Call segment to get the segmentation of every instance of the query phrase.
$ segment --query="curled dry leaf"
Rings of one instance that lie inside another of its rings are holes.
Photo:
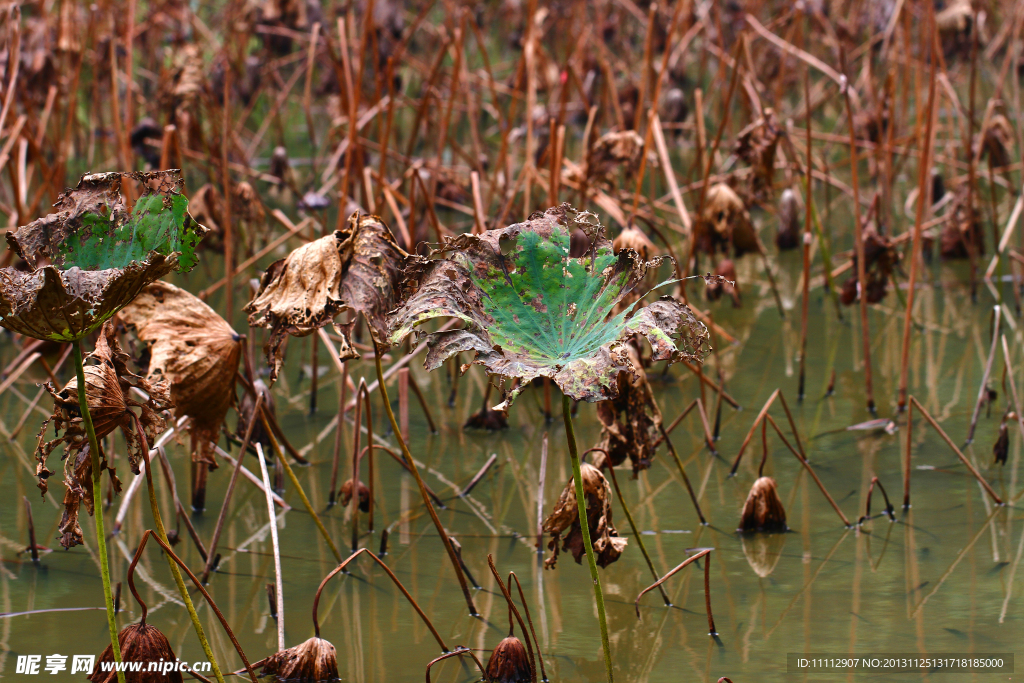
[[[306,336],[327,325],[341,312],[348,310],[364,315],[375,341],[384,343],[387,331],[386,314],[394,306],[396,292],[408,254],[398,246],[391,232],[378,217],[354,213],[349,219],[347,228],[300,247],[283,259],[272,264],[262,278],[257,296],[245,307],[250,325],[270,328],[271,332],[265,348],[271,369],[271,379],[275,379],[283,363],[283,342],[286,336]],[[336,327],[344,338],[340,352],[341,359],[359,357],[348,339],[355,321],[350,322]]]
[[[206,462],[212,470],[217,467],[214,450],[228,410],[235,398],[234,381],[242,351],[242,339],[213,309],[193,295],[168,283],[157,282],[150,285],[130,304],[122,310],[120,317],[126,324],[135,327],[139,339],[150,344],[150,359],[147,377],[151,383],[165,378],[170,383],[170,393],[177,417],[190,416],[191,454],[194,462]]]
[[[364,482],[359,481],[358,486],[358,506],[360,511],[364,512],[369,512],[370,508],[370,490]],[[348,479],[344,483],[341,489],[341,498],[340,503],[342,507],[347,507],[351,501],[353,496],[353,483],[352,479]]]
[[[753,532],[757,531],[780,532],[786,530],[786,514],[778,494],[775,480],[770,477],[762,476],[755,481],[742,510],[740,524],[738,530],[742,532]]]
[[[611,178],[619,169],[625,169],[627,176],[633,176],[638,169],[644,145],[642,137],[634,130],[630,129],[625,131],[611,131],[601,136],[594,144],[591,150],[588,171],[588,177],[607,180]]]
[[[188,216],[188,200],[181,194],[182,181],[178,170],[149,173],[105,173],[84,175],[75,189],[67,189],[58,198],[53,213],[6,233],[7,244],[28,264],[28,272],[9,267],[0,269],[0,326],[34,338],[74,342],[96,329],[137,295],[142,288],[173,270],[188,271],[196,264],[195,247],[207,230]],[[142,193],[130,211],[120,192],[121,184],[126,177],[142,185]]]
[[[750,196],[757,202],[771,201],[773,194],[773,182],[776,151],[784,132],[779,126],[772,108],[764,109],[764,115],[743,129],[738,135],[733,151],[741,159],[750,165],[752,172],[750,179]]]
[[[486,667],[484,680],[488,683],[530,683],[532,675],[528,653],[521,640],[513,635],[509,635],[500,642],[497,647],[493,650]]]
[[[940,254],[943,259],[953,260],[970,258],[972,250],[976,257],[985,254],[984,227],[981,218],[981,212],[976,205],[972,212],[967,202],[968,196],[966,185],[955,192],[952,206],[946,214],[947,218],[939,237]]]
[[[869,224],[863,232],[867,287],[867,303],[878,303],[886,296],[890,280],[900,259],[900,254],[890,238],[884,235],[880,235],[874,225]],[[858,298],[857,260],[855,255],[853,261],[853,273],[843,285],[839,300],[845,305],[852,305]]]
[[[127,626],[118,633],[118,640],[122,661],[143,663],[138,671],[125,671],[125,683],[182,683],[183,679],[181,671],[149,671],[149,663],[176,662],[178,660],[166,636],[155,627],[144,623],[135,623]],[[116,680],[116,672],[111,667],[109,671],[105,667],[113,664],[114,659],[111,645],[107,645],[87,679],[93,683],[111,683]]]
[[[629,541],[625,538],[620,538],[612,522],[611,497],[611,488],[599,469],[587,463],[582,463],[581,470],[589,530],[597,564],[603,568],[618,559]],[[579,565],[585,552],[579,518],[574,482],[570,479],[558,500],[552,513],[545,519],[542,527],[543,531],[553,534],[547,547],[554,552],[553,556],[545,561],[545,568],[555,568],[560,551],[570,551]],[[568,530],[563,542],[560,536]]]
[[[271,675],[282,681],[297,681],[301,683],[312,683],[318,681],[338,680],[337,656],[335,647],[328,641],[318,637],[313,637],[298,645],[278,652],[266,659],[262,667],[262,673]]]
[[[147,446],[139,436],[140,425],[147,442],[152,443],[166,426],[160,412],[171,408],[169,388],[165,381],[151,382],[132,373],[127,366],[129,356],[119,348],[112,322],[103,326],[94,351],[87,358],[98,362],[85,366],[86,396],[98,441],[120,427],[127,445],[129,463],[133,473],[140,474],[139,463]],[[87,436],[79,408],[77,379],[73,379],[58,392],[48,381],[44,386],[54,400],[54,413],[42,424],[36,450],[38,486],[44,494],[47,490],[47,479],[55,473],[46,467],[46,459],[57,446],[64,444],[65,512],[60,524],[61,543],[66,549],[82,543],[82,531],[78,522],[78,507],[83,501],[90,516],[94,511],[91,482],[92,470]],[[113,468],[109,466],[101,452],[101,468],[109,471],[116,490],[121,490]],[[133,386],[149,396],[145,402],[134,401],[129,393]],[[58,436],[54,440],[44,443],[45,431],[52,421]],[[137,416],[132,408],[140,408]]]
[[[667,296],[634,312],[635,306],[613,314],[618,303],[636,291],[649,269],[661,261],[645,261],[628,248],[615,254],[594,214],[576,211],[566,204],[533,215],[529,221],[476,235],[464,234],[449,240],[435,255],[451,255],[446,259],[412,262],[406,272],[411,293],[391,316],[390,344],[399,343],[419,325],[434,318],[451,317],[464,321],[464,328],[425,334],[428,346],[425,366],[431,371],[459,352],[476,351],[474,362],[501,379],[520,380],[494,409],[505,411],[519,393],[536,377],[550,377],[565,395],[577,400],[599,401],[614,397],[617,391],[615,379],[620,370],[634,370],[624,347],[625,339],[635,334],[646,336],[653,349],[652,359],[674,361],[684,358],[700,363],[708,349],[708,332],[685,305]],[[593,242],[583,258],[570,257],[570,233],[577,226],[587,231]]]
[[[655,249],[654,245],[644,232],[635,225],[630,225],[622,231],[616,237],[613,242],[613,250],[617,254],[624,249],[630,249],[637,253],[642,259],[648,259],[655,254]]]
[[[597,404],[597,414],[602,426],[602,439],[599,445],[609,455],[612,466],[621,465],[627,458],[632,462],[634,477],[641,470],[649,468],[655,452],[654,445],[659,437],[662,418],[636,350],[630,345],[627,349],[636,374],[632,376],[626,371],[619,372],[616,379],[618,387],[618,397]]]
[[[741,307],[740,291],[736,283],[737,276],[734,262],[730,259],[722,259],[716,266],[714,274],[709,273],[704,276],[706,284],[706,295],[708,300],[716,301],[724,294],[730,297],[734,307]]]
[[[1007,117],[1001,114],[995,114],[988,123],[982,135],[982,154],[987,155],[992,166],[997,168],[1008,166],[1011,162],[1011,156],[1014,144],[1014,129]]]
[[[734,256],[738,257],[749,252],[759,253],[761,249],[758,238],[745,204],[732,187],[722,181],[709,188],[696,232],[697,247],[710,255],[719,250],[727,254],[731,249]]]

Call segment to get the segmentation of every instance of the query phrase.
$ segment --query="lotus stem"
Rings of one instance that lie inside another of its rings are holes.
[[[440,520],[432,504],[425,485],[419,473],[417,466],[396,420],[393,409],[390,404],[380,358],[380,350],[374,338],[374,358],[379,390],[390,423],[409,471],[414,477],[429,515],[444,545],[463,592],[470,614],[476,616],[478,613],[469,590],[468,584],[451,541]]]
[[[609,458],[607,462],[609,474],[618,499],[643,556],[650,570],[655,581],[660,579],[643,541],[641,534],[637,526],[621,492],[613,466]],[[671,600],[663,588],[659,587],[666,607],[672,606]],[[593,448],[586,452],[595,451],[602,451],[607,458],[607,452],[599,448]]]
[[[284,629],[283,600],[283,584],[279,540],[277,528],[277,519],[274,509],[273,499],[270,494],[271,488],[265,455],[262,450],[262,446],[257,442],[256,447],[260,463],[262,477],[265,488],[266,499],[270,520],[270,528],[274,553],[275,573],[275,596],[276,600],[278,647],[280,652],[286,649]]]
[[[262,421],[276,458],[283,468],[286,474],[298,493],[307,512],[311,515],[321,534],[329,546],[337,561],[341,562],[341,555],[309,500],[304,490],[287,460],[270,427],[265,406],[259,413],[259,417]],[[241,460],[242,454],[238,456]],[[268,495],[270,490],[268,486]]]
[[[568,396],[563,394],[563,419],[565,426],[567,442],[570,453],[580,527],[594,589],[595,599],[597,605],[606,670],[609,683],[613,681],[612,665],[604,600],[586,514],[586,502],[582,479],[580,459],[571,420],[571,402]]]
[[[76,373],[79,404],[83,422],[88,438],[91,459],[95,528],[108,625],[113,656],[116,663],[121,663],[121,655],[112,596],[107,550],[103,520],[101,474],[98,442],[88,406],[87,399],[82,350],[80,339],[72,343]],[[117,683],[126,683],[123,671],[117,670]]]
[[[202,626],[178,566],[169,555],[164,555],[167,561],[179,592],[188,612],[198,639],[217,679],[218,683],[224,683],[224,679]],[[135,429],[139,437],[145,465],[145,473],[151,509],[157,538],[169,547],[169,542],[159,509],[152,477],[152,463],[149,456],[149,445],[144,431],[137,417],[134,421]]]

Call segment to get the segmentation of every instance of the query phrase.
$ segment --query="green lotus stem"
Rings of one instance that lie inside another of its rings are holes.
[[[612,665],[605,607],[603,595],[586,514],[586,500],[582,481],[581,466],[571,419],[571,402],[569,397],[563,394],[562,407],[567,441],[570,453],[580,527],[594,589],[595,599],[597,605],[606,670],[609,683],[613,681]]]
[[[404,458],[417,483],[422,498],[430,516],[440,536],[458,579],[464,595],[470,614],[474,616],[478,615],[466,579],[450,538],[444,528],[431,502],[425,485],[419,473],[418,468],[402,434],[390,404],[380,358],[380,353],[376,340],[373,340],[375,365],[379,388],[386,412]]]
[[[98,442],[88,407],[81,341],[77,340],[72,344],[76,373],[79,405],[83,423],[88,437],[91,458],[93,501],[96,536],[110,639],[114,661],[118,664],[122,662],[112,596],[107,548],[105,538],[102,502],[101,474]],[[118,683],[125,683],[124,673],[118,668],[117,673]]]

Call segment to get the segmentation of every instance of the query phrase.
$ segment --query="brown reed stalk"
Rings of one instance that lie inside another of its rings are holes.
[[[813,174],[812,165],[811,104],[810,95],[809,76],[810,66],[805,66],[803,79],[805,106],[808,112],[806,122],[806,157],[807,161],[805,171],[806,188],[805,195],[805,219],[803,241],[803,256],[802,261],[803,273],[801,309],[800,360],[798,384],[798,403],[803,401],[805,394],[806,350],[808,327],[810,276],[811,258],[810,253],[812,242],[811,224],[812,220],[812,178]]]
[[[965,441],[965,445],[972,443],[982,404],[985,400],[988,392],[988,383],[1000,333],[1002,309],[1001,305],[997,304],[993,308],[993,320],[992,324],[990,348],[974,408],[972,414],[968,435]]]
[[[950,447],[969,471],[973,475],[996,504],[1003,505],[1003,501],[961,451],[949,437],[941,427],[914,396],[910,394],[909,399],[910,403],[914,404],[918,410],[922,415]],[[909,468],[909,450],[908,448],[907,463],[906,467]],[[909,498],[909,494],[905,501],[905,507]]]
[[[926,113],[926,124],[923,142],[924,146],[919,164],[918,193],[912,243],[910,255],[910,269],[907,299],[904,318],[898,399],[898,410],[902,413],[906,408],[909,373],[909,358],[911,335],[911,323],[922,244],[922,224],[927,206],[930,202],[929,186],[931,174],[932,137],[933,133],[937,61],[933,55],[934,13],[934,5],[928,5],[927,22],[929,38],[928,43],[931,66]],[[866,291],[862,283],[862,300]],[[863,260],[863,245],[861,245],[861,257]],[[862,271],[862,266],[858,265],[858,271]]]
[[[867,308],[867,285],[865,253],[861,215],[858,170],[858,162],[854,116],[849,90],[852,86],[845,71],[846,60],[844,48],[840,48],[840,60],[844,70],[840,88],[845,101],[849,134],[851,184],[853,197],[855,247],[857,262],[857,279],[859,291],[859,300],[860,318],[865,374],[865,388],[867,408],[872,414],[876,413],[873,389],[873,382],[870,352],[870,333]]]
[[[714,622],[710,599],[710,554],[714,548],[699,548],[695,554],[685,560],[667,573],[655,583],[641,591],[635,601],[635,609],[638,619],[640,618],[639,604],[643,595],[657,587],[687,566],[705,556],[704,578],[705,582],[705,600],[709,631],[708,635],[717,637],[717,631]]]

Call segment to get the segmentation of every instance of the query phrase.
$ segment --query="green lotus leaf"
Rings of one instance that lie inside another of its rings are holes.
[[[195,249],[207,230],[188,215],[186,198],[181,194],[182,180],[178,170],[147,173],[104,173],[84,175],[76,188],[67,190],[59,196],[52,213],[6,234],[8,244],[28,265],[28,269],[0,268],[0,326],[36,338],[67,342],[77,340],[101,326],[149,284],[172,271],[187,272],[197,264]],[[124,178],[136,181],[142,192],[130,210],[120,190]]]
[[[464,323],[461,329],[425,334],[428,346],[425,367],[433,370],[458,352],[475,351],[474,363],[483,365],[490,374],[519,382],[495,409],[506,409],[526,384],[538,377],[550,377],[565,394],[576,400],[600,401],[616,396],[616,373],[635,370],[623,345],[635,333],[649,340],[655,360],[702,360],[708,349],[708,332],[685,305],[667,296],[633,312],[645,292],[637,291],[649,270],[661,261],[643,261],[633,250],[625,249],[616,254],[594,214],[576,211],[564,203],[522,223],[476,235],[464,234],[450,240],[435,254],[446,257],[409,265],[410,291],[402,306],[392,312],[389,342],[394,345],[413,332],[415,327],[433,318],[458,318]],[[591,240],[589,251],[579,259],[570,256],[570,234],[580,226]]]

